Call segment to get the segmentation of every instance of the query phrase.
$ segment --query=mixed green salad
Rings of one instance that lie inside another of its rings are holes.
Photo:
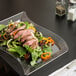
[[[51,37],[44,37],[42,33],[39,31],[37,31],[34,25],[34,24],[31,23],[26,21],[27,22],[17,21],[15,22],[11,21],[7,24],[9,25],[6,25],[0,24],[0,46],[5,48],[6,50],[7,51],[11,53],[12,54],[17,57],[22,58],[25,60],[26,60],[26,62],[32,66],[36,65],[39,59],[42,61],[46,61],[51,58],[52,54],[52,50],[51,46],[53,46],[55,42],[54,41]]]

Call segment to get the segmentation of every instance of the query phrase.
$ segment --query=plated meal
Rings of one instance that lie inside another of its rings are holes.
[[[33,66],[41,62],[44,62],[48,60],[52,57],[52,48],[51,48],[55,43],[55,41],[50,37],[44,37],[42,33],[35,28],[37,27],[33,26],[35,25],[27,21],[26,22],[20,21],[14,21],[16,22],[11,21],[7,24],[9,25],[6,25],[0,24],[0,46],[6,49],[6,51],[10,52],[12,54],[16,57],[21,58],[19,59],[24,59],[29,65]]]
[[[24,12],[21,12],[17,14],[5,19],[1,21],[0,22],[0,57],[2,57],[10,66],[12,68],[21,76],[25,76],[24,75],[28,76],[35,72],[40,69],[41,68],[47,65],[48,64],[52,63],[52,61],[53,61],[64,54],[67,53],[69,48],[68,48],[67,44],[64,39],[61,38],[61,37],[50,30],[48,30],[48,29],[37,24],[31,20],[30,19],[27,14],[27,13],[23,11]],[[45,69],[47,70],[46,67]]]

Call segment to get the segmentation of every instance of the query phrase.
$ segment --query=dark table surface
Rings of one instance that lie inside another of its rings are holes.
[[[0,0],[0,20],[2,20],[9,17],[22,11],[26,11],[27,14],[31,20],[40,25],[43,26],[48,29],[52,31],[62,37],[67,43],[69,47],[69,52],[67,53],[55,60],[51,63],[50,63],[39,70],[31,75],[32,76],[45,76],[49,75],[49,74],[63,66],[69,62],[76,58],[76,22],[72,23],[74,22],[68,22],[66,16],[64,17],[59,18],[55,16],[55,0]]]

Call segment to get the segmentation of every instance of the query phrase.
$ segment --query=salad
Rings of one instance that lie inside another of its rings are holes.
[[[37,31],[35,26],[33,25],[35,24],[30,23],[26,21],[27,22],[17,21],[15,22],[11,21],[7,24],[9,25],[6,25],[0,24],[0,46],[6,49],[6,51],[10,52],[12,54],[17,57],[21,59],[21,58],[25,60],[26,60],[26,62],[30,64],[32,66],[36,65],[37,63],[38,65],[39,60],[43,62],[44,61],[46,61],[52,57],[52,49],[51,47],[55,44],[54,40],[50,37],[44,37],[42,33],[39,31]]]

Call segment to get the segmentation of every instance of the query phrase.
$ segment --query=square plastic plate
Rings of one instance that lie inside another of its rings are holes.
[[[33,23],[38,31],[42,32],[45,37],[48,37],[49,36],[53,38],[55,42],[55,45],[52,47],[53,51],[53,55],[51,59],[45,62],[42,62],[33,67],[29,65],[26,64],[25,60],[21,60],[15,57],[11,54],[5,50],[1,47],[0,48],[0,55],[13,69],[21,76],[25,75],[29,75],[37,70],[51,62],[62,55],[68,51],[68,47],[66,43],[61,37],[49,30],[43,27],[36,24],[28,18],[28,17],[25,12],[21,12],[13,16],[8,18],[1,21],[0,20],[0,24],[4,24],[7,25],[10,20],[16,21],[20,20],[21,21],[27,21]]]

